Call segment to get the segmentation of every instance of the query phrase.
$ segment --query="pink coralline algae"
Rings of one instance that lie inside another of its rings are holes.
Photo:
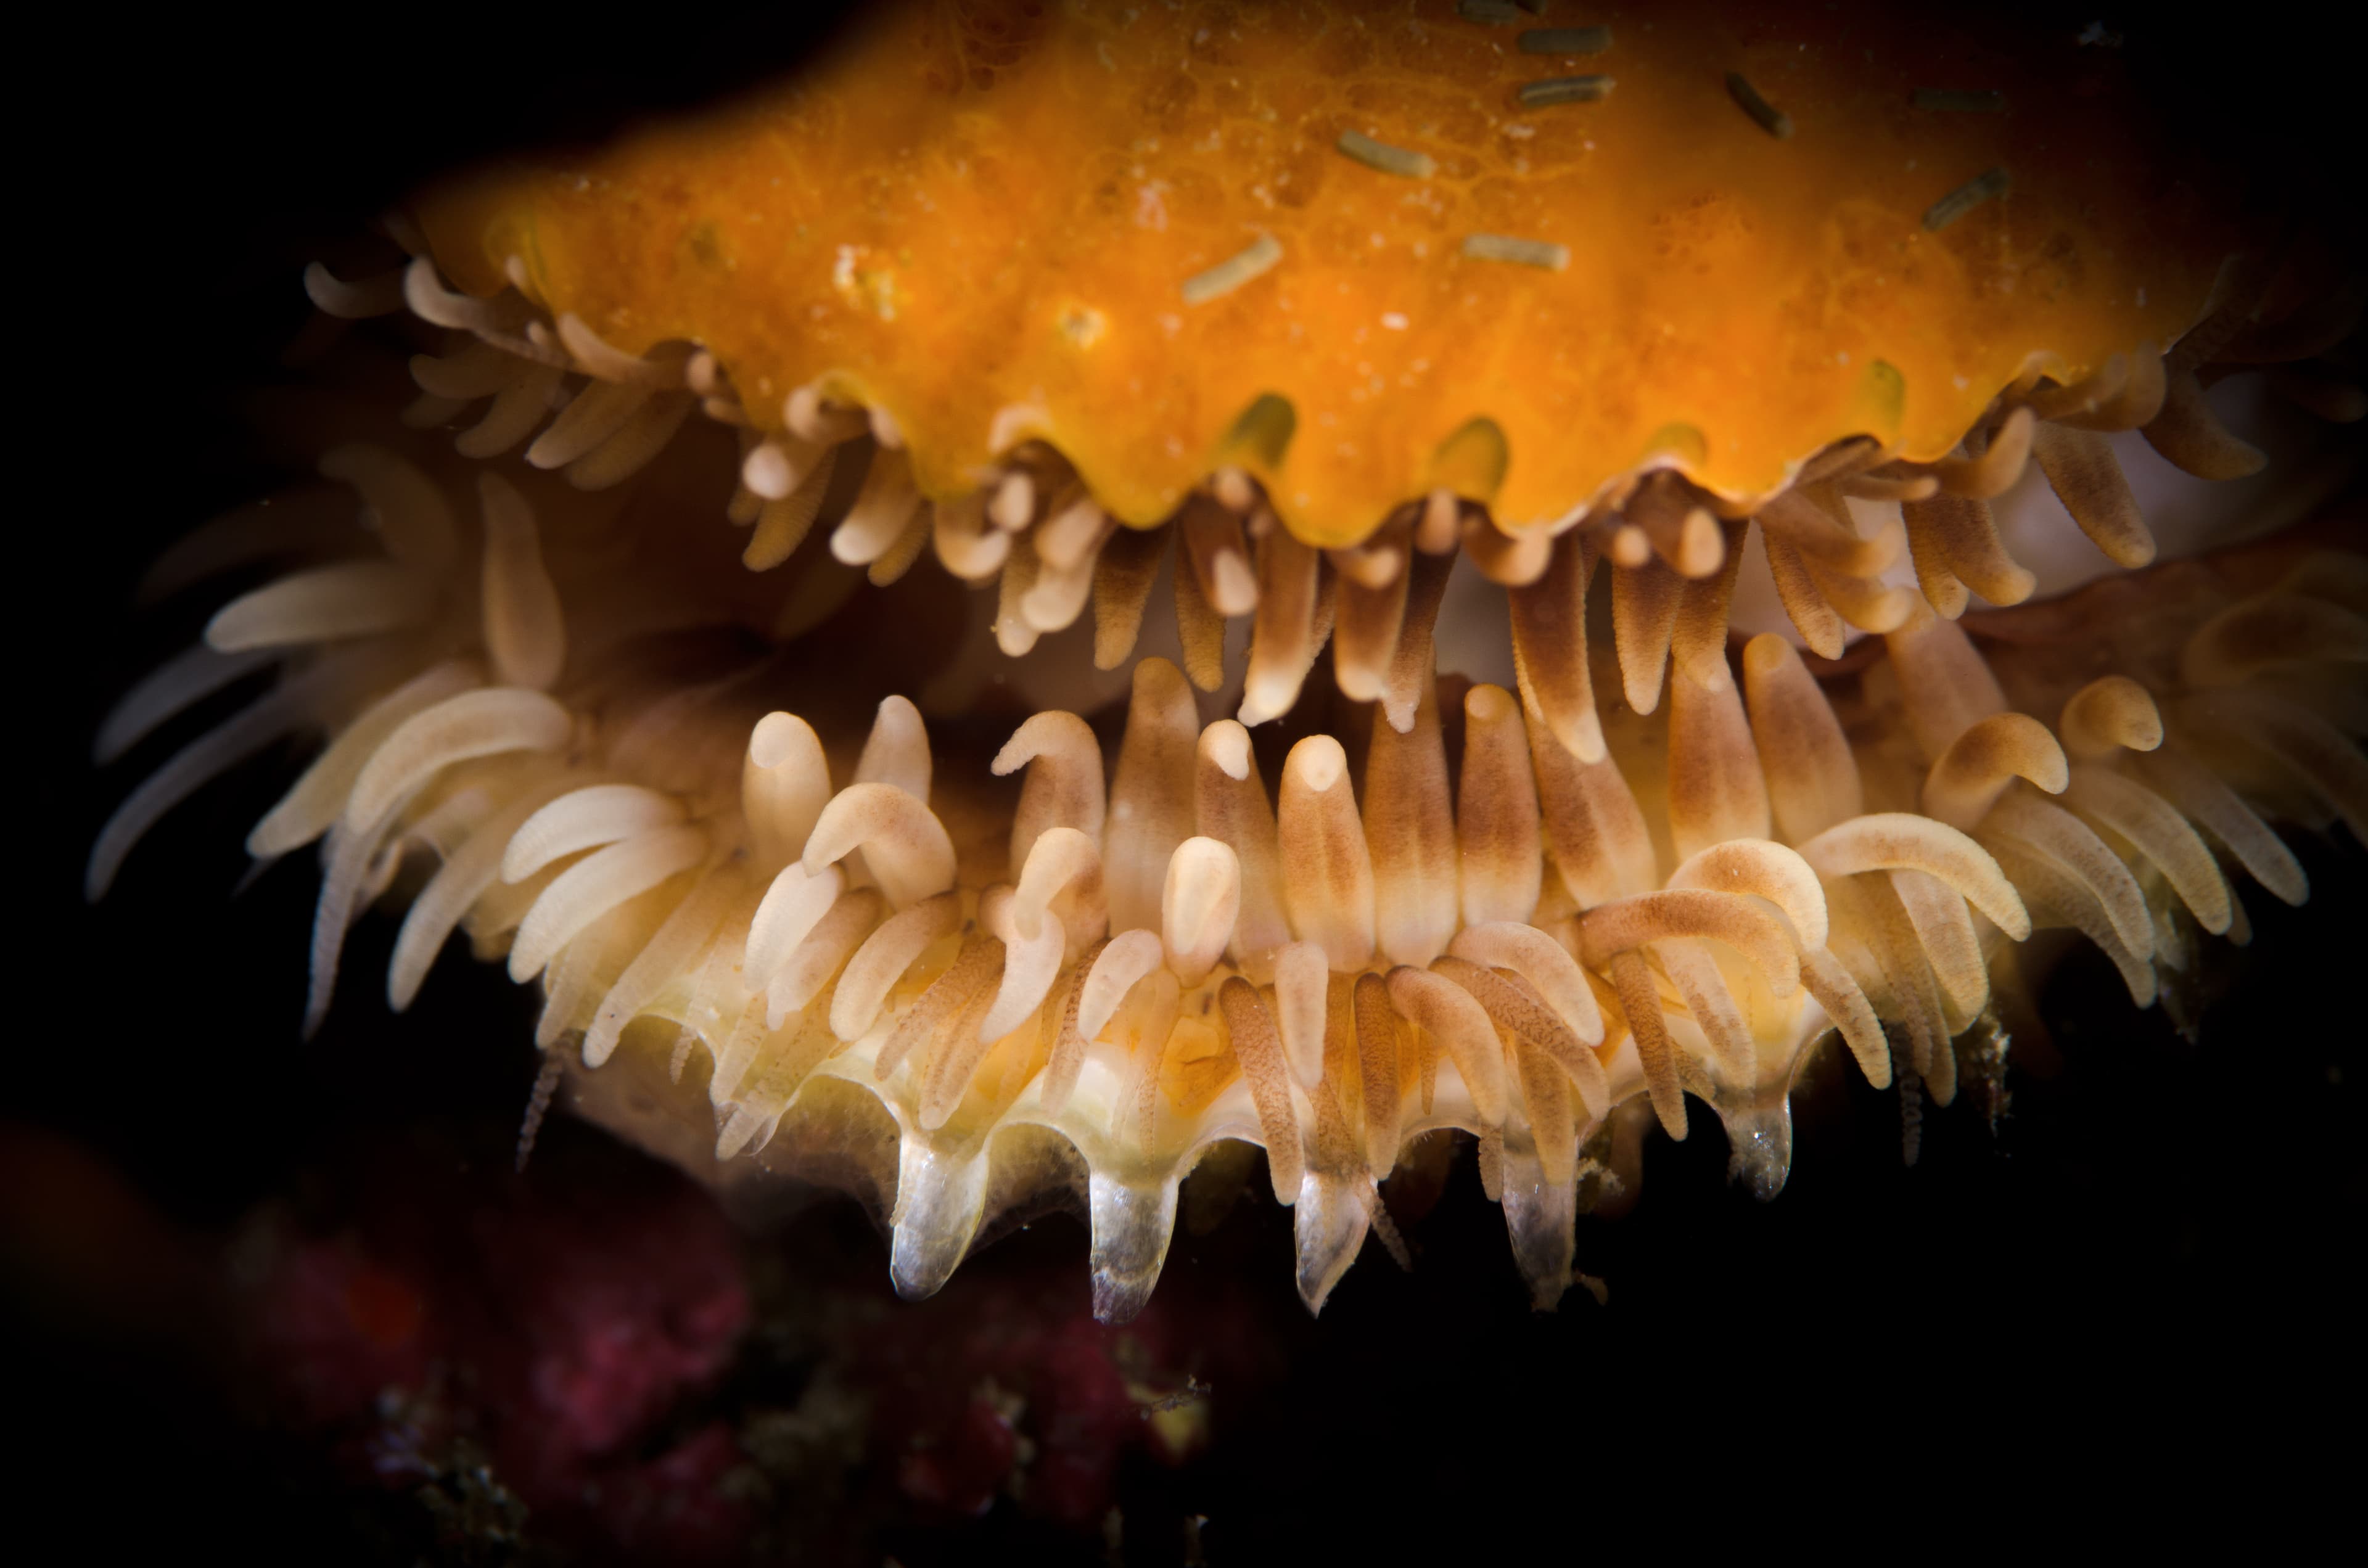
[[[1089,1301],[1066,1279],[1041,1271],[985,1272],[950,1287],[945,1306],[892,1312],[857,1338],[849,1355],[851,1381],[871,1401],[871,1449],[895,1454],[894,1483],[906,1503],[940,1517],[981,1515],[1007,1494],[1030,1514],[1080,1530],[1098,1526],[1113,1501],[1117,1471],[1129,1455],[1140,1451],[1167,1465],[1184,1461],[1205,1437],[1208,1409],[1200,1393],[1201,1372],[1233,1381],[1253,1330],[1246,1313],[1220,1300],[1170,1309],[1158,1301],[1122,1330],[1094,1322]]]
[[[398,1157],[374,1169],[344,1227],[319,1238],[266,1223],[256,1240],[247,1351],[276,1411],[300,1428],[325,1437],[354,1477],[393,1487],[416,1486],[448,1468],[456,1438],[485,1455],[491,1476],[532,1515],[538,1535],[577,1539],[632,1555],[689,1562],[733,1555],[751,1525],[723,1483],[744,1461],[728,1426],[712,1421],[649,1451],[671,1413],[725,1372],[752,1318],[737,1240],[724,1220],[697,1189],[669,1178],[604,1195],[520,1183],[496,1191],[424,1179],[416,1164]]]

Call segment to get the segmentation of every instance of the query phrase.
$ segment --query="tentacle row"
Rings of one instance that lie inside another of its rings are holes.
[[[2283,363],[2273,387],[2320,418],[2358,420],[2368,403],[2325,358],[2357,327],[2360,296],[2343,291],[2263,324],[2279,269],[2258,256],[2232,258],[2203,321],[2166,354],[2146,346],[2060,382],[2043,356],[1997,398],[1950,457],[1927,464],[1893,460],[1868,437],[1844,438],[1804,459],[1791,483],[1770,496],[1723,496],[1692,485],[1677,466],[1639,469],[1549,526],[1500,530],[1483,501],[1443,489],[1405,505],[1353,548],[1315,551],[1280,527],[1250,476],[1220,461],[1201,491],[1147,538],[1106,514],[1059,452],[1041,441],[1016,440],[968,492],[924,498],[896,422],[884,409],[842,406],[804,386],[772,408],[749,406],[713,356],[689,343],[624,356],[573,314],[550,315],[522,290],[528,269],[513,262],[514,289],[488,301],[450,291],[424,253],[398,273],[347,285],[316,267],[307,281],[323,309],[359,315],[408,310],[450,334],[445,352],[412,360],[422,395],[405,417],[420,428],[472,419],[455,439],[461,454],[483,459],[522,449],[526,461],[590,491],[620,484],[657,455],[695,411],[736,431],[743,456],[728,519],[750,532],[743,562],[757,573],[782,566],[815,529],[835,482],[855,492],[825,530],[830,581],[887,585],[931,552],[952,576],[996,591],[996,642],[1015,658],[1092,611],[1097,666],[1115,670],[1131,655],[1164,551],[1174,541],[1176,608],[1192,684],[1207,692],[1225,685],[1224,622],[1247,618],[1253,627],[1239,718],[1253,727],[1290,711],[1328,637],[1339,691],[1353,701],[1384,698],[1393,727],[1406,730],[1413,702],[1394,668],[1421,669],[1444,562],[1460,556],[1511,595],[1549,722],[1579,756],[1599,760],[1577,607],[1558,603],[1587,568],[1552,569],[1565,538],[1610,568],[1621,695],[1641,713],[1656,710],[1669,657],[1698,664],[1719,654],[1748,519],[1756,521],[1778,601],[1805,646],[1830,660],[1856,635],[1896,631],[1918,593],[1941,617],[2024,601],[2042,580],[2013,557],[1993,507],[2034,463],[2058,503],[2112,566],[2144,567],[2157,551],[2107,434],[2134,430],[2180,470],[2214,481],[2252,475],[2266,458],[2224,426],[2203,389],[2233,371]],[[1295,421],[1287,403],[1269,396],[1242,414],[1236,442],[1288,444]],[[812,612],[814,587],[803,582],[779,611],[775,631],[797,630]],[[1863,534],[1852,504],[1878,518]]]
[[[101,733],[113,751],[263,662],[283,670],[268,696],[167,761],[106,826],[91,863],[96,893],[147,825],[207,778],[295,729],[333,738],[249,840],[263,859],[318,843],[324,862],[307,1026],[324,1017],[352,919],[420,860],[387,985],[401,1009],[455,929],[546,996],[538,1043],[580,1042],[581,1084],[622,1073],[706,1087],[717,1161],[825,1169],[889,1206],[898,1289],[934,1291],[996,1215],[1066,1191],[1087,1211],[1096,1312],[1131,1316],[1157,1281],[1182,1178],[1216,1141],[1255,1142],[1297,1227],[1300,1290],[1318,1309],[1384,1213],[1377,1187],[1427,1131],[1471,1132],[1537,1301],[1551,1305],[1569,1282],[1575,1217],[1623,1119],[1688,1135],[1691,1096],[1725,1124],[1737,1175],[1772,1197],[1792,1160],[1788,1094],[1812,1045],[1836,1033],[1869,1081],[1950,1101],[1967,1035],[2034,925],[2072,926],[2108,953],[2142,1006],[2185,958],[2189,926],[2243,938],[2232,869],[2295,903],[2307,888],[2265,816],[2368,824],[2358,664],[2368,653],[2368,564],[2328,556],[2241,597],[2201,567],[2114,584],[2153,611],[2068,661],[2060,606],[1966,613],[1965,586],[2000,603],[2027,592],[1982,508],[2030,456],[2109,555],[2141,560],[2145,529],[2082,423],[2159,426],[2192,365],[2120,360],[2078,386],[2012,388],[1955,460],[1918,470],[1845,442],[1751,512],[1803,638],[1839,653],[1840,621],[1880,636],[1880,655],[1829,687],[1773,633],[1729,653],[1727,607],[1748,521],[1668,473],[1643,476],[1595,526],[1511,538],[1453,495],[1414,504],[1353,551],[1314,552],[1275,524],[1243,475],[1220,471],[1168,527],[1185,661],[1139,660],[1114,756],[1079,714],[1038,712],[991,759],[939,753],[911,701],[888,697],[858,745],[828,715],[763,710],[768,661],[652,695],[615,669],[679,585],[619,574],[608,541],[561,529],[496,469],[461,494],[387,449],[339,448],[322,472],[363,497],[376,540],[226,605],[195,653],[135,690]],[[1100,663],[1130,653],[1156,559],[1099,510],[1050,452],[1022,451],[969,496],[923,503],[891,422],[796,393],[774,434],[747,433],[734,509],[757,568],[785,561],[827,516],[829,557],[890,582],[930,545],[957,576],[1000,582],[996,638],[1011,653],[1094,606]],[[467,340],[417,367],[425,425],[493,400],[461,438],[469,458],[513,449],[595,490],[646,467],[694,408],[746,424],[719,367],[698,350],[631,360],[523,301],[450,295],[421,260],[402,279],[412,308]],[[1513,683],[1451,684],[1435,676],[1431,634],[1456,551],[1509,590]],[[1269,786],[1249,727],[1291,712],[1327,644],[1348,721],[1290,744]],[[1221,684],[1224,617],[1253,618],[1241,717],[1203,723],[1192,689]],[[1612,666],[1596,668],[1586,632],[1591,577],[1609,562]],[[1864,538],[1839,506],[1844,493],[1903,499],[1907,519]],[[2186,405],[2166,451],[2228,453]],[[329,309],[382,305],[385,289],[314,288]],[[819,619],[796,591],[767,629],[785,638]],[[1921,594],[1880,582],[1904,545],[1916,551]],[[993,776],[1017,775],[1017,806],[982,809]]]

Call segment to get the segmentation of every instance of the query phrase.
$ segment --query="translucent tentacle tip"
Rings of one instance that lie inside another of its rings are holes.
[[[1359,1255],[1368,1231],[1372,1188],[1368,1181],[1346,1180],[1337,1175],[1309,1171],[1304,1176],[1293,1215],[1296,1242],[1296,1281],[1299,1293],[1312,1315],[1320,1313],[1331,1291]]]
[[[1120,1325],[1135,1318],[1151,1296],[1162,1269],[1174,1226],[1178,1187],[1173,1178],[1147,1187],[1131,1185],[1097,1173],[1090,1176],[1088,1200],[1092,1241],[1089,1258],[1094,1316],[1101,1323]]]
[[[1577,1210],[1577,1176],[1549,1181],[1534,1147],[1508,1140],[1503,1154],[1501,1203],[1515,1261],[1531,1290],[1534,1311],[1554,1312],[1572,1281]]]
[[[984,1150],[947,1151],[923,1138],[908,1135],[902,1143],[897,1201],[893,1218],[892,1281],[899,1295],[909,1301],[924,1299],[939,1291],[965,1256],[981,1221],[986,1187],[987,1164]]]
[[[1764,1202],[1774,1199],[1786,1186],[1793,1152],[1793,1122],[1788,1096],[1779,1091],[1735,1110],[1719,1108],[1730,1147],[1729,1177],[1746,1183],[1756,1198]]]

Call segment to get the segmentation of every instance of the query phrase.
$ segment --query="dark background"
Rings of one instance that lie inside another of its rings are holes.
[[[2190,1480],[2197,1496],[2248,1497],[2240,1460],[2358,1455],[2357,1437],[2308,1440],[2322,1420],[2352,1425],[2361,1357],[2354,1261],[2368,1226],[2358,958],[2368,860],[2350,839],[2303,845],[2316,896],[2297,914],[2245,887],[2258,934],[2192,1043],[2128,1002],[2102,960],[2076,954],[2045,991],[2064,1069],[2049,1081],[2017,1074],[2011,1114],[1993,1131],[1970,1102],[1928,1119],[1921,1164],[1899,1165],[1896,1102],[1851,1081],[1804,1121],[1791,1189],[1765,1209],[1723,1181],[1724,1147],[1706,1116],[1687,1146],[1653,1142],[1644,1204],[1619,1226],[1581,1223],[1579,1267],[1612,1281],[1608,1311],[1575,1290],[1557,1316],[1532,1317],[1467,1162],[1420,1237],[1426,1255],[1411,1278],[1368,1256],[1313,1326],[1290,1294],[1287,1215],[1246,1204],[1215,1243],[1179,1242],[1172,1274],[1250,1260],[1275,1282],[1272,1327],[1290,1376],[1220,1413],[1216,1449],[1145,1505],[1206,1514],[1210,1562],[1274,1561],[1308,1546],[1388,1542],[1407,1517],[1457,1529],[1541,1505],[1577,1521],[1636,1506],[1673,1540],[1770,1480],[1809,1489],[1736,1519],[1783,1527],[1898,1499],[1939,1520],[2076,1498],[2087,1508],[2151,1510]],[[297,1040],[313,884],[291,864],[233,900],[243,835],[285,775],[255,768],[177,811],[128,864],[115,897],[94,911],[79,897],[83,855],[133,773],[89,768],[91,728],[128,681],[196,635],[202,606],[131,614],[130,586],[158,543],[263,484],[236,433],[233,390],[281,378],[274,355],[302,323],[302,263],[421,177],[493,147],[600,134],[636,111],[695,102],[794,58],[831,20],[807,8],[670,7],[663,44],[596,20],[376,10],[82,31],[49,58],[18,62],[29,109],[15,158],[20,388],[13,426],[17,747],[30,790],[17,810],[18,1009],[0,1119],[68,1133],[180,1228],[218,1232],[376,1128],[513,1126],[530,1078],[526,1002],[493,970],[447,963],[398,1028],[367,983],[347,985],[320,1040]],[[91,1541],[242,1542],[250,1557],[350,1555],[326,1478],[248,1434],[210,1383],[10,1296],[8,1446],[50,1460],[25,1493]],[[2212,28],[2109,21],[2187,132],[2272,181],[2303,174],[2328,202],[2357,199],[2341,42],[2224,13]],[[1082,1231],[1053,1223],[971,1266],[1084,1267]],[[973,1535],[888,1540],[907,1562],[978,1554],[1024,1538],[993,1519]],[[358,935],[349,973],[375,972],[391,932],[375,921]],[[2123,1491],[2124,1460],[2152,1478]]]

